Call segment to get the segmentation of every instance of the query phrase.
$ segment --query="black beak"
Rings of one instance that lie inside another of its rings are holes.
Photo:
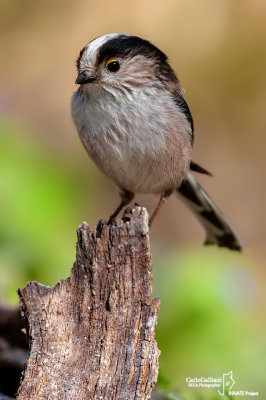
[[[75,82],[77,84],[86,84],[92,82],[96,80],[96,77],[94,76],[88,76],[86,72],[84,71],[80,73],[77,78]]]

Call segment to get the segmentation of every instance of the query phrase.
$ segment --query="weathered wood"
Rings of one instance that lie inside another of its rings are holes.
[[[150,398],[151,392],[157,380],[159,351],[154,336],[159,304],[159,299],[152,299],[152,268],[148,229],[148,216],[145,209],[138,207],[132,211],[132,217],[120,220],[110,228],[102,222],[91,232],[87,223],[83,223],[78,230],[77,257],[69,278],[52,287],[44,286],[36,282],[29,282],[26,288],[19,290],[19,294],[22,311],[27,323],[31,347],[22,382],[16,398],[20,400],[103,399],[144,400]]]

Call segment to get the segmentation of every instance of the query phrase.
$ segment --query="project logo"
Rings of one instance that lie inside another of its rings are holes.
[[[218,389],[219,394],[223,396],[226,393],[224,392],[229,392],[234,385],[235,384],[235,380],[233,378],[233,374],[231,370],[230,372],[223,374],[222,383],[222,392]]]
[[[232,371],[223,374],[222,377],[217,378],[211,377],[195,377],[193,378],[189,377],[185,378],[189,388],[198,388],[217,389],[218,393],[222,396],[226,395],[226,394],[234,396],[248,396],[255,397],[259,395],[259,392],[250,391],[244,390],[235,390],[234,386],[236,382],[233,377],[233,372]]]

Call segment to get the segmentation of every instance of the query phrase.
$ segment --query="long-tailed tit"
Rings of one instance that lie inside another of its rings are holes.
[[[211,243],[237,250],[241,250],[241,243],[225,218],[220,211],[197,181],[191,171],[209,174],[206,170],[191,160],[193,141],[193,120],[188,106],[184,98],[184,91],[165,54],[148,41],[132,35],[117,33],[112,33],[97,38],[88,43],[81,51],[77,61],[78,76],[76,82],[79,86],[72,99],[72,115],[80,138],[89,155],[102,172],[114,182],[120,190],[121,202],[109,219],[109,224],[126,205],[130,203],[136,193],[151,193],[160,195],[160,200],[150,219],[151,224],[166,199],[174,192],[180,197],[200,221],[206,232],[206,243]]]

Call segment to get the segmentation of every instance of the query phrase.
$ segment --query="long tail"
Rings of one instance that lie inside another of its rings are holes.
[[[218,246],[227,247],[230,249],[240,251],[242,247],[242,244],[234,231],[222,213],[195,178],[189,171],[187,173],[180,187],[176,191],[177,196],[184,202],[197,218],[206,231],[206,238],[204,244],[217,244]]]

